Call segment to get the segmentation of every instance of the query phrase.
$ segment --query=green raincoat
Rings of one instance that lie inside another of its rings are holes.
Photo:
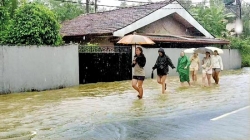
[[[186,58],[188,57],[184,55],[184,56],[179,58],[178,60],[177,71],[179,74],[180,82],[185,82],[185,81],[189,82],[190,81],[189,76],[189,70],[190,62],[188,58]]]

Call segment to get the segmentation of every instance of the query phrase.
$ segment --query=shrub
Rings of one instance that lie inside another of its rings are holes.
[[[231,44],[231,48],[235,49],[239,49],[240,52],[242,57],[242,67],[249,67],[250,65],[250,38],[241,39],[241,38],[232,37],[231,39],[230,37]]]
[[[62,42],[62,38],[59,34],[59,29],[60,27],[58,22],[53,12],[52,12],[44,6],[32,3],[30,4],[25,4],[17,9],[15,13],[14,17],[11,23],[9,31],[8,36],[5,42],[9,44],[16,44],[35,45],[60,45]]]
[[[0,8],[0,43],[1,45],[4,41],[8,30],[9,20],[9,14],[6,8],[2,6]]]

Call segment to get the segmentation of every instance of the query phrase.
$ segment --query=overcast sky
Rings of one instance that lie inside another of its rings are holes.
[[[102,5],[119,6],[121,2],[118,0],[100,0],[99,4]],[[129,0],[132,1],[146,2],[149,0]],[[204,0],[191,0],[195,3],[197,2],[201,2]],[[162,1],[164,0],[152,0],[152,2],[155,2]],[[250,3],[250,0],[244,0],[242,1]],[[131,2],[127,2],[127,4],[133,4]]]

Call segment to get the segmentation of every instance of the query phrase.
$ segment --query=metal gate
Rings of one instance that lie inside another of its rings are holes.
[[[132,70],[131,65],[132,59],[131,46],[121,46],[109,47],[89,46],[79,46],[79,76],[80,84],[92,83],[101,82],[109,82],[127,80],[131,80]]]

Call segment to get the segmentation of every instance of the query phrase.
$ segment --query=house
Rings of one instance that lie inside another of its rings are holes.
[[[117,44],[118,40],[124,36],[135,32],[141,35],[147,36],[155,42],[155,45],[143,45],[144,53],[147,58],[147,63],[145,67],[146,71],[146,77],[150,77],[152,71],[152,67],[154,64],[158,55],[157,51],[159,47],[163,47],[175,65],[176,65],[181,49],[178,48],[196,48],[211,45],[218,45],[222,47],[230,43],[229,41],[216,38],[210,33],[197,21],[193,17],[177,0],[167,0],[166,1],[125,8],[90,14],[81,15],[71,20],[64,22],[60,31],[63,36],[63,38],[66,43],[75,42],[82,44],[91,43],[97,43],[102,48],[112,48],[113,50],[122,50],[126,45]],[[130,64],[132,61],[132,54],[134,54],[134,49],[130,50],[132,45],[128,46],[130,49],[126,49],[129,54],[131,59],[126,61]],[[79,64],[85,63],[89,58],[84,59],[80,55]],[[237,68],[240,66],[233,66],[229,64],[225,64],[226,69]],[[87,71],[85,64],[84,66],[80,66],[80,76],[82,71]],[[224,55],[227,60],[235,59],[227,53],[229,55]],[[235,52],[235,55],[239,61],[238,64],[240,64],[239,52]],[[175,70],[171,70],[169,74],[172,75],[176,75]],[[119,73],[121,76],[125,72],[111,72],[114,73]],[[126,71],[130,72],[132,71],[126,69]],[[88,69],[90,74],[91,71]]]
[[[114,10],[97,13],[81,15],[71,20],[67,21],[62,24],[61,33],[63,35],[63,39],[68,43],[72,41],[84,44],[88,42],[97,43],[101,46],[118,46],[116,43],[120,38],[128,34],[135,32],[139,34],[147,36],[152,39],[156,43],[154,47],[176,48],[191,47],[199,47],[209,45],[220,45],[222,46],[230,43],[228,40],[217,39],[195,20],[188,11],[184,9],[182,5],[175,0],[166,0],[166,1],[131,7],[118,9]]]

